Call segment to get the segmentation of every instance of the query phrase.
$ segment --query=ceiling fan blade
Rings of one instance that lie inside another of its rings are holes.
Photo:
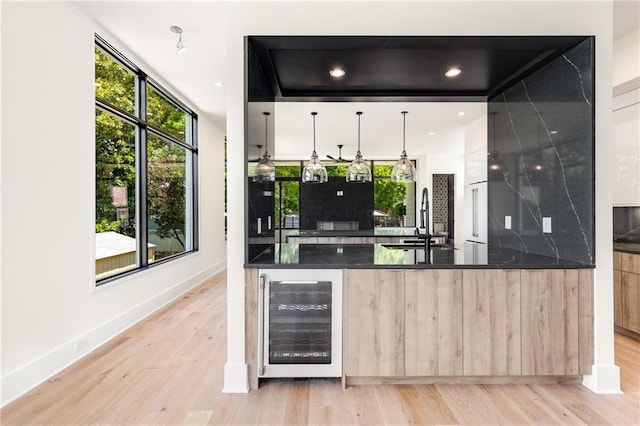
[[[342,160],[338,159],[337,159],[330,155],[327,155],[327,157],[335,162],[339,162]]]

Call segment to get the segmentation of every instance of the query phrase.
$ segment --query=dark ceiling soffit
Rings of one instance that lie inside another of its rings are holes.
[[[274,93],[274,102],[316,102],[320,101],[385,102],[485,102],[494,95],[535,71],[591,36],[247,36],[247,42],[252,49],[263,73],[262,77],[267,81]],[[305,49],[328,49],[413,48],[428,48],[454,49],[459,48],[498,49],[534,49],[545,50],[525,65],[511,74],[508,78],[485,91],[463,92],[413,91],[406,93],[394,91],[379,92],[371,91],[366,93],[345,91],[341,92],[333,90],[329,93],[323,90],[298,91],[288,90],[286,96],[282,94],[280,81],[270,53],[272,49],[286,50]]]
[[[347,95],[333,96],[322,95],[318,96],[296,96],[276,97],[273,101],[280,102],[487,102],[487,96],[483,94],[479,95],[462,95],[458,94],[450,95],[444,95],[440,95],[408,96],[369,96],[357,95],[349,96]]]

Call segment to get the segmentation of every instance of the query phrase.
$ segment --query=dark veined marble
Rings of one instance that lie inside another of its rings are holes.
[[[488,224],[490,244],[538,255],[590,264],[594,264],[594,170],[593,37],[580,44],[491,99],[488,106],[489,147],[488,151]],[[543,232],[543,218],[551,218],[551,233]],[[512,229],[505,229],[505,216],[511,216]]]
[[[640,246],[640,207],[613,207],[613,234],[615,242],[626,243],[634,243]]]

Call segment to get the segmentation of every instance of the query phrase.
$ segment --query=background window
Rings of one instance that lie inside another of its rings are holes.
[[[100,284],[123,274],[135,271],[197,249],[196,168],[197,164],[196,115],[102,39],[96,35],[95,59],[96,143],[96,281]]]

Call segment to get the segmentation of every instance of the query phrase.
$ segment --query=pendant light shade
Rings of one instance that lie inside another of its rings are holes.
[[[253,182],[260,182],[275,181],[275,163],[271,158],[268,152],[268,116],[271,114],[268,112],[262,112],[265,117],[265,152],[263,156],[258,163],[256,167],[255,174],[253,178]]]
[[[368,164],[364,161],[360,151],[360,119],[363,112],[356,112],[358,119],[358,148],[357,153],[355,158],[348,168],[346,176],[346,182],[371,182],[372,178],[371,170]]]
[[[313,118],[313,151],[310,159],[305,166],[303,171],[302,178],[302,183],[326,183],[328,180],[327,172],[325,167],[322,162],[318,160],[318,156],[316,152],[315,133],[315,119],[318,112],[312,112],[311,114]]]
[[[391,176],[391,180],[397,182],[415,182],[416,174],[415,167],[412,161],[408,159],[406,152],[405,146],[406,132],[406,117],[407,111],[403,111],[403,150],[400,159],[396,163],[393,168]]]

